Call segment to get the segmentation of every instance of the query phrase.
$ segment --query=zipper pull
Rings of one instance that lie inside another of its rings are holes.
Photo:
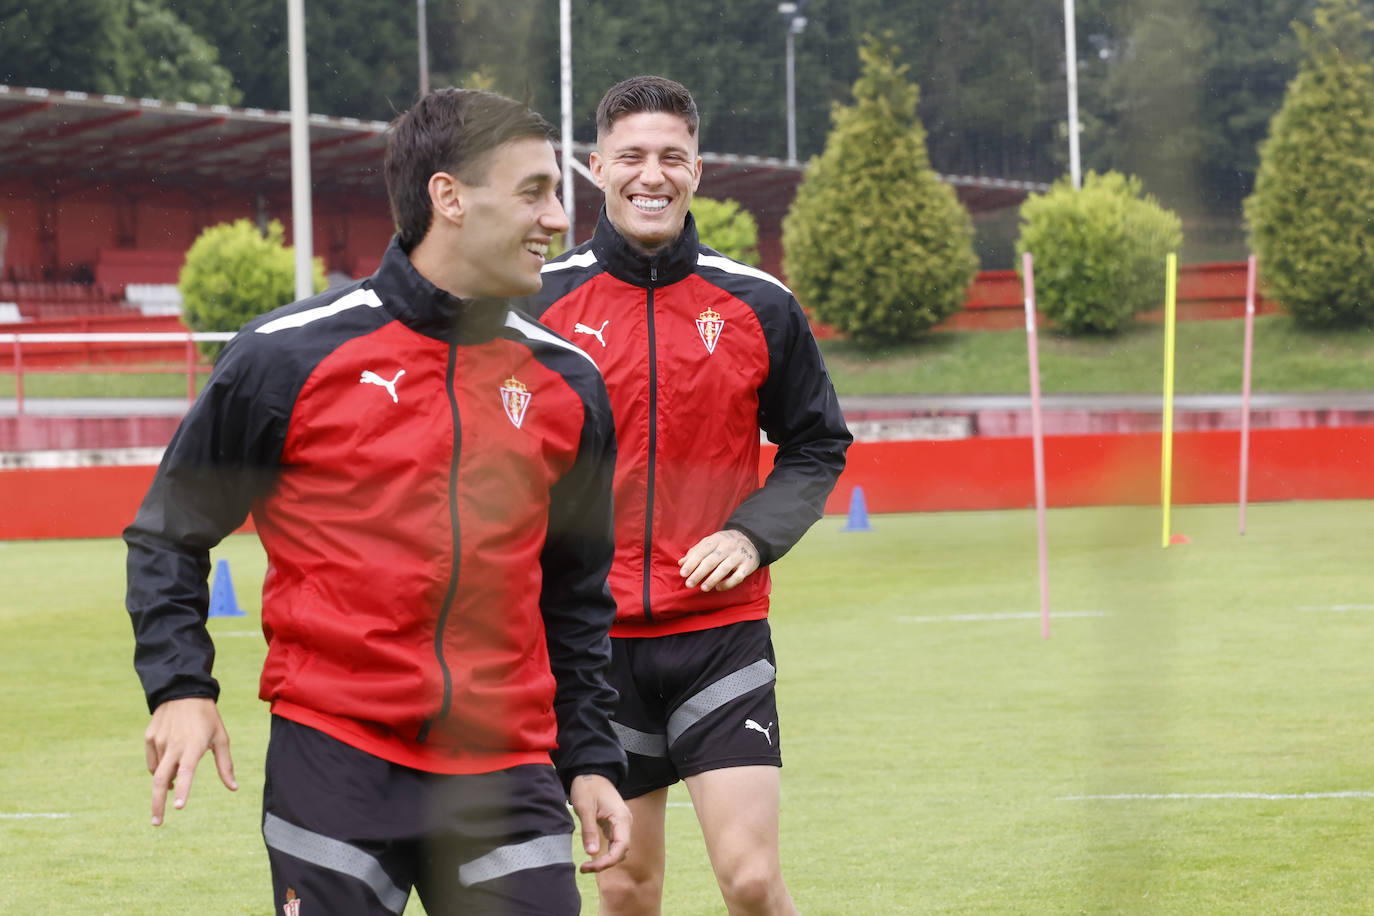
[[[650,276],[651,282],[657,282],[657,269],[656,264],[651,263],[650,268]]]

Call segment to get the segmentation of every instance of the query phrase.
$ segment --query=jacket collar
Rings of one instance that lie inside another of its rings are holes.
[[[683,233],[672,243],[649,258],[635,249],[611,223],[603,205],[591,246],[598,260],[613,277],[642,288],[662,287],[678,282],[690,275],[696,267],[699,245],[697,230],[691,212],[687,214]]]
[[[393,237],[383,256],[381,264],[371,279],[371,285],[381,296],[385,308],[400,321],[419,333],[448,342],[470,344],[492,339],[501,332],[509,306],[505,299],[461,299],[437,287],[419,273],[400,244],[398,237]]]

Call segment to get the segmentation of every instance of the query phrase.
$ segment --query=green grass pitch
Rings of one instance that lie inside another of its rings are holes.
[[[1254,504],[1241,537],[1234,506],[1176,508],[1172,527],[1193,542],[1161,550],[1158,508],[1063,509],[1048,514],[1052,636],[1041,640],[1033,512],[874,515],[871,532],[843,533],[843,517],[827,517],[775,569],[774,634],[779,660],[785,874],[801,910],[808,914],[1352,914],[1369,912],[1374,841],[1374,726],[1368,688],[1374,647],[1373,502]],[[0,542],[0,912],[36,914],[272,914],[258,820],[268,713],[255,694],[264,647],[256,629],[264,558],[255,538],[236,536],[213,553],[229,561],[244,617],[211,620],[240,791],[226,792],[207,759],[197,772],[190,804],[157,830],[149,826],[149,784],[141,744],[147,715],[131,663],[132,637],[123,606],[123,549],[118,541]],[[669,869],[664,913],[681,916],[723,912],[685,793],[675,793],[668,813]],[[584,880],[584,912],[595,912],[595,888]]]

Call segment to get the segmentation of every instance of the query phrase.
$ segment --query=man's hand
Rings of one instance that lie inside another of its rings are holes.
[[[217,770],[224,785],[231,790],[237,790],[229,748],[229,739],[220,717],[214,700],[207,698],[184,698],[167,701],[158,706],[145,733],[145,752],[148,769],[153,775],[152,804],[152,826],[161,826],[168,790],[175,785],[174,808],[181,809],[187,802],[195,770],[207,749],[214,754]]]
[[[603,776],[592,774],[574,776],[570,790],[570,801],[581,826],[584,851],[593,858],[579,866],[582,873],[602,872],[624,860],[628,850],[632,817],[628,808],[611,782]],[[599,855],[602,835],[610,842],[605,852]]]
[[[718,590],[723,591],[734,588],[759,567],[759,552],[747,536],[736,530],[721,530],[699,541],[679,561],[680,573],[686,580],[685,585],[689,588],[700,586],[702,591]]]

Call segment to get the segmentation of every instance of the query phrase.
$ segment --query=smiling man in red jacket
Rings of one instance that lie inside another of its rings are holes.
[[[209,749],[225,786],[236,788],[212,667],[214,651],[206,626],[208,550],[252,514],[268,558],[262,614],[268,649],[259,689],[273,711],[262,808],[277,913],[400,914],[414,886],[430,914],[575,915],[581,908],[573,871],[567,798],[582,822],[587,872],[608,868],[626,853],[630,815],[614,788],[625,759],[609,720],[616,696],[605,680],[614,607],[605,582],[612,557],[611,486],[615,451],[613,422],[602,378],[588,356],[505,302],[536,291],[550,238],[566,229],[549,124],[528,108],[492,93],[446,89],[425,96],[390,128],[384,172],[398,231],[373,277],[281,308],[250,322],[222,352],[209,383],[179,427],[126,539],[129,548],[127,605],[137,640],[135,663],[153,715],[145,739],[155,826],[174,785],[174,808],[185,805],[196,765]]]
[[[593,239],[548,264],[533,310],[542,321],[588,351],[603,372],[614,410],[619,449],[615,479],[616,555],[610,581],[618,605],[610,680],[621,695],[613,723],[629,755],[629,775],[621,787],[635,820],[635,841],[623,866],[598,876],[602,914],[651,914],[660,912],[665,860],[664,818],[668,786],[682,778],[687,784],[729,913],[788,914],[796,912],[782,878],[778,850],[780,740],[774,688],[775,664],[768,622],[770,582],[767,566],[786,552],[820,516],[851,440],[806,317],[789,290],[773,277],[701,245],[689,210],[702,173],[696,104],[686,89],[673,81],[647,75],[622,82],[607,92],[597,111],[597,147],[591,158],[592,174],[605,193],[605,205]],[[760,428],[778,447],[774,467],[759,486]]]

